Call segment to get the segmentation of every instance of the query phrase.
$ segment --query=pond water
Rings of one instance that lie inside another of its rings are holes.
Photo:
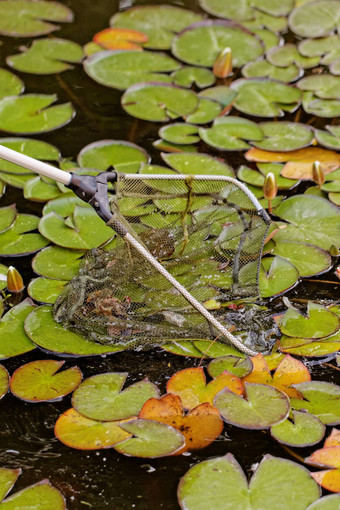
[[[122,455],[113,450],[84,451],[67,448],[54,435],[54,424],[59,415],[71,407],[70,395],[60,401],[34,404],[21,401],[8,393],[1,402],[0,425],[0,467],[21,468],[23,472],[15,486],[15,491],[46,478],[65,495],[68,510],[92,508],[96,510],[115,509],[124,510],[135,508],[139,510],[163,508],[169,510],[178,508],[176,493],[179,480],[192,465],[200,461],[229,452],[234,454],[248,476],[256,465],[266,453],[298,461],[292,450],[273,440],[268,430],[248,431],[225,424],[223,434],[207,448],[194,453],[156,459],[139,459]],[[158,150],[151,145],[158,137],[159,124],[137,119],[125,113],[120,104],[121,92],[98,84],[83,72],[77,64],[74,69],[64,73],[40,76],[13,71],[25,81],[25,93],[57,94],[61,103],[71,101],[76,109],[76,117],[68,124],[60,129],[33,137],[56,145],[64,157],[74,159],[82,148],[93,141],[109,139],[127,140],[146,148],[154,163],[162,164]],[[84,378],[104,372],[129,372],[128,385],[146,377],[157,384],[163,395],[168,379],[178,370],[199,365],[199,359],[173,355],[159,348],[144,352],[127,351],[105,356],[77,358],[65,358],[64,369],[76,365],[81,369]],[[95,2],[88,0],[69,0],[63,2],[75,13],[75,22],[63,24],[55,35],[84,45],[91,40],[94,34],[108,26],[109,19],[114,13],[132,6],[171,4],[202,13],[197,1],[129,1],[102,0]],[[303,280],[285,295],[293,302],[303,305],[310,299],[326,303],[339,298],[339,282],[334,275],[334,268],[331,272]],[[23,199],[22,191],[9,186],[0,201],[1,208],[16,202],[19,212],[41,215],[43,204]],[[61,359],[46,352],[35,350],[30,353],[4,360],[3,364],[10,373],[25,363],[38,359]],[[31,257],[9,257],[1,260],[4,264],[15,266],[21,273],[26,283],[35,276],[31,268]],[[309,364],[313,379],[339,383],[338,371],[328,366]],[[0,50],[2,63],[7,55],[15,54],[22,45],[26,45],[32,39],[4,37]],[[246,163],[243,152],[221,153],[233,168]],[[267,301],[274,314],[286,309],[281,297]],[[313,118],[313,126],[320,128],[331,122],[329,118]],[[199,151],[216,155],[215,151],[201,141]],[[311,184],[307,182],[294,189],[291,194],[302,193]],[[307,457],[316,447],[303,448],[302,457]],[[311,117],[302,112],[299,121],[307,123]],[[286,115],[284,120],[295,120],[295,112]],[[203,360],[203,366],[207,365],[210,360]],[[288,33],[287,41],[293,38]],[[258,122],[268,118],[257,118]],[[243,116],[255,120],[251,116]]]

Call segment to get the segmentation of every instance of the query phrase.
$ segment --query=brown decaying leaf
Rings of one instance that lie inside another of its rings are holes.
[[[142,51],[143,49],[141,45],[148,41],[148,37],[144,34],[139,31],[121,28],[108,28],[101,31],[94,35],[93,41],[100,46],[105,49],[114,50],[120,49],[121,50],[133,50]]]

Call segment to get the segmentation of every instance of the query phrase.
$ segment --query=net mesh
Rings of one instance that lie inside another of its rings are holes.
[[[233,325],[246,332],[244,339],[247,344],[263,343],[263,332],[268,328],[261,323],[256,333],[248,314],[228,313],[227,303],[236,298],[246,299],[258,297],[258,273],[264,239],[268,230],[268,222],[262,213],[256,200],[242,184],[232,178],[170,176],[122,175],[118,177],[114,196],[109,200],[114,217],[119,220],[133,237],[140,242],[187,291],[225,326]],[[114,248],[109,250],[104,248],[92,250],[86,256],[77,276],[68,284],[54,305],[54,318],[65,326],[73,328],[86,337],[102,344],[116,344],[144,349],[172,340],[216,337],[219,333],[181,294],[168,280],[124,238],[116,236]]]

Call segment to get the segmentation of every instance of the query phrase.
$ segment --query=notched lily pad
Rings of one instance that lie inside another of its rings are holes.
[[[282,294],[296,285],[299,277],[299,273],[296,267],[286,259],[279,256],[273,257],[266,257],[262,259],[259,275],[259,285],[260,295],[263,297],[268,297]]]
[[[263,136],[263,131],[255,122],[239,117],[227,116],[229,117],[220,117],[216,118],[212,128],[199,128],[199,134],[203,141],[209,145],[220,150],[242,150],[250,148],[248,141],[258,140],[262,140]]]
[[[11,228],[1,234],[0,235],[0,256],[21,256],[34,253],[45,247],[49,242],[48,240],[38,233],[29,233],[32,231],[37,229],[39,220],[36,216],[24,214],[18,214]]]
[[[300,338],[309,338],[316,339],[326,337],[336,332],[339,328],[340,323],[337,315],[327,309],[323,306],[309,300],[307,308],[307,316],[302,315],[296,308],[289,308],[282,317],[280,321],[280,326],[281,332],[288,336]]]
[[[230,373],[240,378],[244,377],[249,374],[250,374],[253,368],[253,365],[250,358],[241,358],[236,356],[228,355],[230,356],[220,357],[211,361],[208,366],[208,371],[211,377],[216,377],[226,370]]]
[[[295,399],[291,399],[291,404],[294,410],[304,410],[316,416],[326,425],[336,425],[340,423],[340,387],[334,384],[322,381],[311,381],[293,385],[303,396],[305,400]]]
[[[242,69],[242,75],[246,78],[268,78],[272,80],[275,80],[286,83],[292,82],[296,80],[300,77],[302,73],[300,70],[295,64],[282,68],[272,64],[266,60],[261,59],[251,62],[245,65]]]
[[[272,426],[270,431],[272,436],[281,443],[296,447],[302,447],[311,446],[321,441],[324,436],[326,430],[324,425],[315,415],[298,411],[294,411],[292,421],[289,417],[284,421],[278,424]]]
[[[32,268],[38,275],[58,280],[71,280],[78,272],[80,263],[84,253],[83,251],[77,251],[64,248],[57,246],[50,246],[40,251],[32,260]]]
[[[281,256],[291,262],[298,270],[300,277],[307,277],[323,273],[329,270],[332,264],[332,260],[330,254],[326,251],[312,244],[302,243],[298,241],[288,241],[277,242],[271,252],[272,254]]]
[[[168,142],[178,144],[192,144],[198,142],[200,138],[197,136],[198,132],[198,128],[191,124],[177,123],[162,127],[159,131],[159,135]]]
[[[271,2],[267,0],[239,0],[236,5],[231,2],[226,2],[223,0],[200,0],[199,2],[201,7],[206,11],[214,16],[241,21],[253,20],[257,9],[262,12],[276,17],[288,15],[293,6],[293,0],[275,0]]]
[[[33,350],[35,346],[27,335],[24,330],[24,322],[27,316],[34,310],[35,306],[30,299],[26,299],[8,311],[0,320],[0,358],[4,359],[19,355]],[[15,343],[13,340],[15,337]]]
[[[179,86],[187,88],[191,88],[193,84],[200,88],[204,88],[209,87],[215,83],[215,76],[210,70],[197,67],[185,66],[180,69],[173,72],[171,76],[174,83]]]
[[[65,286],[69,282],[66,280],[60,280],[42,277],[31,280],[27,290],[31,298],[40,303],[47,304],[53,304]]]
[[[60,152],[58,148],[48,143],[39,140],[17,137],[10,137],[8,138],[0,138],[0,144],[11,149],[36,159],[47,161],[58,161],[60,156]],[[0,171],[9,174],[29,175],[33,176],[35,175],[32,171],[0,158]]]
[[[263,150],[272,151],[280,151],[280,152],[296,150],[307,146],[311,144],[314,137],[314,133],[310,127],[300,123],[292,122],[266,122],[258,124],[258,127],[263,131],[263,139],[258,141],[254,139],[251,144]]]
[[[302,37],[312,37],[314,38],[326,36],[339,27],[340,11],[340,4],[331,0],[320,0],[314,2],[303,4],[292,11],[289,17],[289,27],[294,33]]]

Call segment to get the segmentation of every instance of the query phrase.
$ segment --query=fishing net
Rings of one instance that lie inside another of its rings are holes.
[[[116,236],[114,249],[101,248],[90,251],[85,258],[77,276],[67,285],[54,306],[54,318],[65,326],[70,327],[93,341],[103,344],[119,344],[133,348],[145,349],[172,340],[219,338],[226,340],[220,331],[235,329],[244,331],[242,342],[254,349],[254,344],[263,343],[263,331],[268,328],[261,322],[254,337],[254,321],[247,311],[237,313],[228,311],[229,302],[236,299],[251,300],[258,298],[258,275],[263,244],[269,227],[268,217],[248,189],[241,183],[229,177],[168,175],[120,174],[110,204],[113,215],[111,226],[123,236]],[[164,268],[179,283],[187,294],[187,299],[160,271]],[[187,300],[188,296],[200,305],[196,307]],[[161,264],[160,269],[151,263],[155,259]]]

